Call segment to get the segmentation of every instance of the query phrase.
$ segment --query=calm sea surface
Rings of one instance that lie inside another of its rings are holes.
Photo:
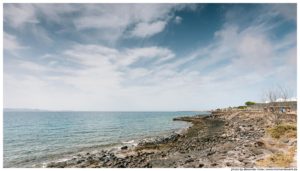
[[[115,147],[127,142],[136,142],[141,139],[148,137],[160,135],[189,126],[187,122],[172,121],[173,117],[201,114],[208,114],[204,112],[114,112],[4,112],[4,121],[3,125],[4,137],[4,167],[42,167],[44,163],[69,157],[76,154],[76,153]]]

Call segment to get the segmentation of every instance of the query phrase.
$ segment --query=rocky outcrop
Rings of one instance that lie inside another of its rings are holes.
[[[177,140],[181,135],[177,133],[173,132],[175,133],[173,133],[169,135],[159,136],[150,138],[146,138],[140,141],[138,145],[138,146],[142,147],[145,146],[154,145],[165,144],[169,142],[173,142]]]
[[[240,111],[237,113],[232,112],[226,114],[210,116],[200,116],[175,118],[174,120],[186,121],[194,124],[183,134],[174,133],[169,135],[145,139],[138,144],[134,149],[124,146],[117,152],[102,151],[94,154],[89,154],[79,155],[70,160],[62,162],[57,162],[49,163],[47,167],[107,167],[112,168],[133,167],[146,168],[155,167],[164,168],[183,167],[194,168],[233,167],[252,168],[256,166],[256,162],[268,155],[273,153],[272,149],[267,148],[265,142],[261,140],[264,136],[267,128],[272,125],[272,118],[266,114],[262,113],[249,113]],[[295,144],[295,142],[288,142],[285,144]]]

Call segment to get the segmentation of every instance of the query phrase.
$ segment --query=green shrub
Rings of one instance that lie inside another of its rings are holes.
[[[257,104],[254,102],[248,101],[244,103],[246,104],[245,105],[249,106],[252,105]]]
[[[248,107],[246,106],[238,106],[238,109],[246,109]]]

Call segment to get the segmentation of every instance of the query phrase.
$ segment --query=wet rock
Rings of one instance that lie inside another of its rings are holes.
[[[82,160],[79,160],[75,163],[78,164],[83,163],[85,161],[81,159]]]
[[[185,163],[189,163],[194,161],[194,159],[190,158],[186,160]]]
[[[238,161],[240,162],[242,162],[246,159],[242,158],[239,158]]]
[[[218,165],[217,163],[212,163],[211,166],[214,167]]]
[[[127,150],[128,148],[128,146],[123,146],[122,145],[121,150]]]
[[[65,161],[63,162],[59,162],[53,165],[55,168],[65,168],[67,166],[67,162]]]
[[[229,162],[226,162],[226,166],[228,166],[228,167],[233,165]]]
[[[47,167],[52,168],[54,168],[56,165],[56,163],[52,162],[50,163],[49,164],[48,162]]]
[[[92,161],[93,159],[94,158],[90,156],[88,157],[87,158],[88,161]]]

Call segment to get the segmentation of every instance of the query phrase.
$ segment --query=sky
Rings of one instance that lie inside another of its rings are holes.
[[[222,107],[243,105],[245,101],[252,101],[261,102],[265,91],[279,85],[288,88],[291,97],[296,96],[297,92],[297,69],[296,32],[297,20],[296,16],[297,10],[296,4],[135,4],[6,4],[4,6],[3,40],[4,44],[4,108],[29,108],[53,110],[123,111],[160,111],[205,110]]]

